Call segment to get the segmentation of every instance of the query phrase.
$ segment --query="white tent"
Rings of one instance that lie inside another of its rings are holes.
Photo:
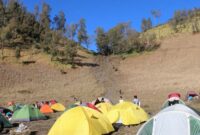
[[[174,111],[178,111],[185,112],[198,117],[199,115],[193,110],[185,105],[181,104],[175,104],[177,105],[173,105],[164,109],[159,112],[160,113]]]
[[[186,106],[180,104],[176,104],[178,105],[171,106],[163,110],[155,116],[152,118],[141,127],[138,132],[137,135],[200,135],[200,118],[197,113],[196,113],[192,110]]]

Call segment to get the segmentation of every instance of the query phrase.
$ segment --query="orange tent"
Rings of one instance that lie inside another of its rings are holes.
[[[49,105],[45,104],[41,106],[43,107],[40,108],[40,112],[45,113],[53,113],[53,111]]]

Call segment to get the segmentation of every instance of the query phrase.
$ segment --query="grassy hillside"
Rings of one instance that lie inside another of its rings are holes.
[[[169,22],[165,24],[160,25],[149,30],[143,33],[141,33],[142,38],[143,36],[147,36],[153,34],[155,34],[157,39],[161,40],[169,37],[173,37],[175,34],[186,33],[193,33],[193,24],[194,26],[195,22],[198,27],[199,30],[200,28],[200,19],[199,17],[195,17],[195,18],[188,20],[187,20],[182,24],[177,25],[176,30],[174,30],[172,26]]]
[[[60,69],[69,68],[71,67],[71,64],[65,64],[60,62],[60,61],[54,59],[53,60],[51,55],[42,51],[43,50],[33,48],[27,49],[22,49],[20,52],[20,57],[18,58],[16,58],[16,49],[6,48],[3,50],[4,54],[4,59],[0,59],[0,63],[20,64],[23,65],[25,61],[26,62],[42,63],[44,64],[53,66]],[[79,64],[76,65],[76,66],[80,66],[81,62],[83,64],[87,61],[87,57],[88,59],[94,56],[93,55],[90,51],[89,51],[83,48],[84,47],[79,47],[77,50],[77,55],[75,58],[75,59]],[[0,55],[1,57],[1,52]]]

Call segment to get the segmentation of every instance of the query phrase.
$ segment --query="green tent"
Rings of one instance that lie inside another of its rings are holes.
[[[18,109],[16,105],[11,106],[7,107],[7,108],[13,112],[14,112]]]
[[[22,108],[24,106],[21,104],[17,104],[7,107],[8,109],[14,112],[17,110]]]
[[[12,117],[12,122],[16,122],[29,121],[46,119],[46,117],[36,108],[30,105],[25,105],[20,109],[15,111]]]
[[[9,128],[13,126],[12,125],[0,112],[0,121],[2,121],[5,128]]]

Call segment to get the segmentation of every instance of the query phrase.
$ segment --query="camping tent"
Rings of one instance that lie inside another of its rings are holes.
[[[112,125],[106,117],[99,112],[94,110],[87,107],[78,106],[67,111],[60,116],[50,130],[48,134],[49,135],[100,135],[109,133],[113,131],[114,131]]]
[[[56,104],[58,102],[54,99],[53,99],[49,101],[51,105]]]
[[[5,114],[9,112],[12,113],[12,110],[8,109],[9,108],[0,107],[0,113],[4,113]]]
[[[189,96],[198,96],[198,94],[194,91],[188,91],[187,94]]]
[[[106,102],[104,103],[100,103],[96,105],[97,109],[101,111],[101,112],[105,114],[109,112],[107,111],[110,111],[112,107],[112,104]]]
[[[9,128],[13,126],[12,125],[0,112],[0,121],[4,122],[3,123],[3,125],[5,128]]]
[[[186,95],[186,99],[187,101],[189,96],[194,97],[198,97],[199,95],[194,91],[188,91]]]
[[[162,106],[162,110],[163,109],[169,106],[169,101],[167,99]],[[183,102],[180,98],[178,101],[178,104],[181,104],[185,105],[184,100]]]
[[[96,106],[91,103],[86,103],[87,107],[88,107],[97,111],[101,112]]]
[[[49,105],[45,104],[41,106],[43,107],[40,108],[40,112],[45,114],[46,113],[53,113],[53,111]]]
[[[51,107],[52,110],[59,112],[65,111],[66,108],[64,107],[65,106],[60,103],[55,103],[57,104],[53,104]]]
[[[199,135],[200,131],[200,117],[192,110],[184,105],[179,104],[175,104],[177,105],[171,106],[163,110],[147,122],[140,128],[137,134],[138,135]]]
[[[168,98],[176,97],[180,98],[181,96],[181,94],[177,92],[173,92],[169,94],[168,93]]]
[[[159,112],[160,113],[170,111],[179,111],[186,112],[198,117],[199,115],[192,109],[183,104],[178,104],[171,106],[164,109]]]
[[[117,123],[121,123],[125,125],[130,125],[139,124],[148,120],[149,118],[148,114],[140,107],[136,105],[131,102],[123,101],[123,102],[116,104],[118,105],[113,106],[111,110],[109,111],[114,112],[118,112],[119,114],[119,118]]]
[[[119,112],[117,111],[110,111],[112,108],[114,106],[107,102],[103,103],[100,103],[95,106],[109,119],[109,120],[112,124],[117,122],[119,118]]]
[[[13,112],[17,110],[17,109],[16,105],[11,105],[13,106],[6,107],[10,110],[13,111]]]
[[[13,116],[12,117],[12,122],[16,122],[29,121],[37,120],[46,119],[46,117],[36,108],[30,105],[24,105],[22,108],[14,112]]]
[[[17,110],[22,108],[24,106],[21,104],[17,104],[7,107],[8,109],[14,112]]]

